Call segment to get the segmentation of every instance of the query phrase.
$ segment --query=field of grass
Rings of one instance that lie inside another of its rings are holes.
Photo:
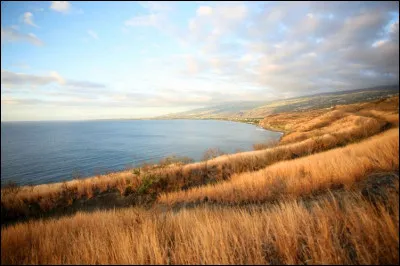
[[[134,208],[112,211],[100,211],[93,213],[78,213],[74,216],[50,221],[32,221],[25,224],[18,224],[2,230],[1,255],[3,264],[193,264],[348,264],[398,264],[398,231],[399,216],[398,194],[387,192],[387,202],[373,204],[359,193],[353,192],[330,194],[318,200],[308,201],[285,200],[274,206],[263,205],[256,207],[221,207],[199,206],[194,209],[184,209],[176,213]]]
[[[90,178],[60,183],[27,187],[8,187],[1,190],[2,221],[1,258],[3,264],[150,264],[266,264],[270,263],[293,264],[398,264],[399,235],[398,190],[399,155],[398,96],[371,102],[337,106],[333,108],[266,116],[259,124],[266,128],[279,128],[285,131],[279,143],[262,143],[254,145],[254,151],[219,156],[217,151],[210,151],[205,161],[193,163],[187,158],[169,158],[154,166],[147,166]],[[102,210],[105,206],[120,209]]]
[[[397,171],[399,167],[398,153],[399,149],[399,129],[395,128],[358,143],[293,160],[279,162],[262,170],[233,175],[229,180],[215,184],[192,188],[188,190],[161,194],[158,201],[169,205],[181,202],[197,202],[206,200],[213,202],[240,203],[244,202],[258,203],[282,199],[295,198],[335,187],[350,187],[356,182],[364,178],[369,174],[375,172]]]

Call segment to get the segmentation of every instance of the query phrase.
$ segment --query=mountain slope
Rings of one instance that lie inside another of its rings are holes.
[[[195,119],[218,118],[232,119],[235,118],[262,118],[268,115],[284,112],[328,108],[340,104],[348,104],[366,101],[393,96],[399,94],[399,85],[387,85],[377,87],[353,90],[318,94],[274,101],[262,101],[232,102],[219,104],[214,106],[201,108],[183,112],[156,117],[156,119]]]

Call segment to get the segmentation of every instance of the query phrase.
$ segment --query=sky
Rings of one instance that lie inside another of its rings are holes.
[[[70,1],[14,2],[1,1],[1,121],[72,120],[125,118],[143,118],[184,111],[231,101],[266,101],[332,91],[348,90],[399,83],[399,2],[246,2],[238,1],[210,2],[206,1],[180,2],[78,2]]]

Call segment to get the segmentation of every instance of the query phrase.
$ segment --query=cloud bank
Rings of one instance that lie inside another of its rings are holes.
[[[16,29],[18,28],[16,27],[7,27],[5,28],[1,27],[1,42],[27,42],[32,44],[36,46],[43,46],[44,42],[38,38],[35,34],[31,33],[27,34],[22,33]]]

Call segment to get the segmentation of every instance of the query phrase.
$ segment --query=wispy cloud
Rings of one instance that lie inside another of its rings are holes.
[[[1,41],[4,42],[20,42],[18,41],[24,42],[28,42],[34,45],[38,46],[42,46],[44,45],[43,41],[39,39],[36,35],[32,33],[26,34],[20,32],[15,28],[10,28],[12,27],[5,28],[1,27]]]
[[[29,69],[30,67],[29,65],[23,62],[16,62],[18,63],[13,63],[12,66],[15,67],[23,69]]]
[[[33,14],[30,12],[25,12],[23,16],[23,19],[24,23],[35,27],[39,27],[34,23],[33,18]]]
[[[156,26],[157,22],[157,15],[153,14],[148,14],[150,15],[142,15],[133,17],[130,19],[125,21],[125,25],[128,26]]]
[[[80,81],[65,79],[59,74],[55,71],[50,72],[48,75],[35,75],[31,74],[17,73],[2,69],[1,72],[1,85],[12,88],[13,87],[19,87],[27,85],[36,86],[42,86],[51,84],[56,83],[60,85],[69,87],[86,88],[105,88],[104,84],[94,82],[86,81]]]
[[[88,30],[87,32],[91,37],[95,39],[99,39],[99,38],[96,32],[92,30]]]
[[[147,12],[148,14],[135,16],[125,21],[125,26],[134,26],[132,27],[141,26],[165,27],[165,23],[168,23],[167,15],[173,8],[174,3],[170,2],[146,1],[139,1],[139,3]]]

